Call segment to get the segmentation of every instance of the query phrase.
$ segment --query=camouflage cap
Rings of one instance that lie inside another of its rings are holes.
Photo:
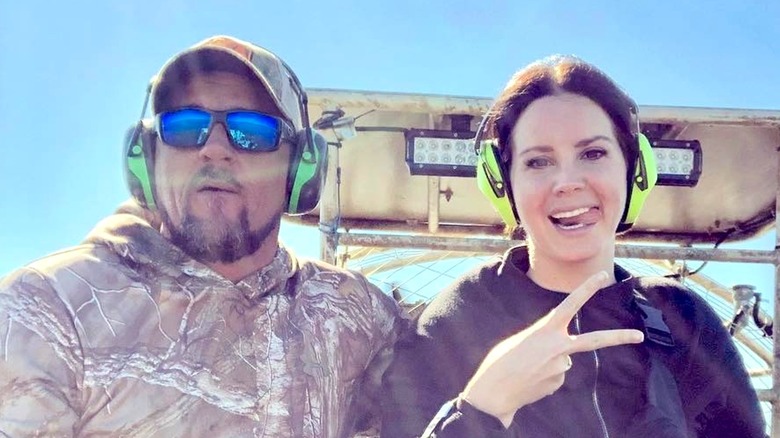
[[[285,118],[298,130],[303,128],[299,93],[290,72],[281,59],[266,49],[233,37],[220,35],[208,38],[181,52],[169,59],[153,79],[151,85],[152,109],[155,115],[166,109],[167,101],[171,90],[179,84],[185,83],[189,77],[198,72],[219,71],[229,71],[244,74],[248,73],[257,78],[273,101],[279,112],[278,116]]]

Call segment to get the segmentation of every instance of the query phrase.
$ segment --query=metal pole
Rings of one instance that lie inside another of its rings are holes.
[[[693,234],[681,232],[653,232],[638,230],[633,230],[629,234],[617,236],[617,242],[623,242],[640,243],[644,242],[663,243],[709,244],[722,238],[737,239],[737,240],[751,238],[757,234],[753,231],[723,231],[715,233],[699,234]],[[343,217],[339,219],[340,228],[344,229],[365,230],[411,234],[425,234],[429,228],[426,220],[402,220],[362,219]],[[440,221],[438,227],[438,233],[454,236],[459,235],[464,237],[501,238],[505,235],[503,224],[462,224],[444,223]],[[314,226],[318,224],[319,218],[312,215],[286,217],[285,221]],[[761,227],[765,224],[774,223],[774,207],[766,213],[766,219],[761,219]]]
[[[771,430],[772,436],[780,437],[780,366],[777,365],[780,358],[780,337],[774,331],[773,344],[774,361],[772,369],[772,409]],[[780,248],[780,227],[777,220],[780,209],[780,152],[776,158],[778,162],[778,179],[776,184],[775,221],[776,242],[775,249]],[[780,261],[775,260],[775,290],[774,313],[774,321],[780,321]]]
[[[471,238],[421,235],[377,234],[362,232],[340,232],[339,239],[341,244],[348,245],[371,247],[413,248],[420,249],[456,251],[470,251],[488,253],[501,253],[513,246],[523,242],[492,238]],[[680,247],[669,247],[627,244],[618,244],[616,250],[616,257],[627,258],[661,260],[667,259],[756,263],[761,263],[777,265],[777,251],[761,250],[723,249]]]
[[[433,234],[438,233],[439,223],[440,177],[438,176],[428,176],[428,231]]]
[[[340,208],[339,201],[340,203],[339,191],[341,174],[340,176],[339,155],[340,146],[329,147],[329,158],[327,162],[326,177],[322,190],[319,207],[319,228],[321,232],[320,243],[320,260],[333,264],[336,264],[336,253],[338,242],[338,219]]]

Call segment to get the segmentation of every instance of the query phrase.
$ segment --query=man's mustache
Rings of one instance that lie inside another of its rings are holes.
[[[241,189],[243,187],[230,171],[211,165],[206,165],[199,170],[191,179],[191,186],[197,188],[207,185],[217,183],[224,185],[228,185],[237,189]]]

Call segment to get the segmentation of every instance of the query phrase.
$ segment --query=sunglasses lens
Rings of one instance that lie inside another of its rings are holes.
[[[176,147],[198,147],[203,145],[207,138],[208,130],[211,120],[211,115],[207,112],[196,109],[181,109],[160,114],[160,137],[166,144]]]
[[[280,121],[274,117],[261,113],[241,111],[229,112],[227,118],[227,124],[230,136],[236,148],[245,151],[272,151],[278,149],[280,128]]]

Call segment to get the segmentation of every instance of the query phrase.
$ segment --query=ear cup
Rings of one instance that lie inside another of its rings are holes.
[[[626,231],[631,228],[638,217],[649,193],[656,184],[658,176],[657,173],[657,166],[652,148],[649,141],[644,134],[638,133],[638,142],[639,152],[633,177],[630,183],[630,192],[628,193],[627,203],[623,219],[619,225],[617,231],[620,232]]]
[[[124,174],[127,185],[131,194],[140,205],[151,210],[156,208],[153,192],[153,142],[150,135],[151,133],[142,120],[127,130],[125,137],[124,157]]]
[[[321,189],[325,179],[327,162],[327,142],[324,137],[310,128],[305,128],[298,133],[290,162],[287,183],[287,213],[291,215],[298,215],[307,213],[316,207],[319,201]]]
[[[513,227],[518,225],[518,219],[514,202],[511,192],[511,188],[506,175],[506,170],[500,158],[500,152],[497,146],[496,139],[481,142],[477,164],[477,184],[479,189],[487,198],[499,214],[506,225]]]

